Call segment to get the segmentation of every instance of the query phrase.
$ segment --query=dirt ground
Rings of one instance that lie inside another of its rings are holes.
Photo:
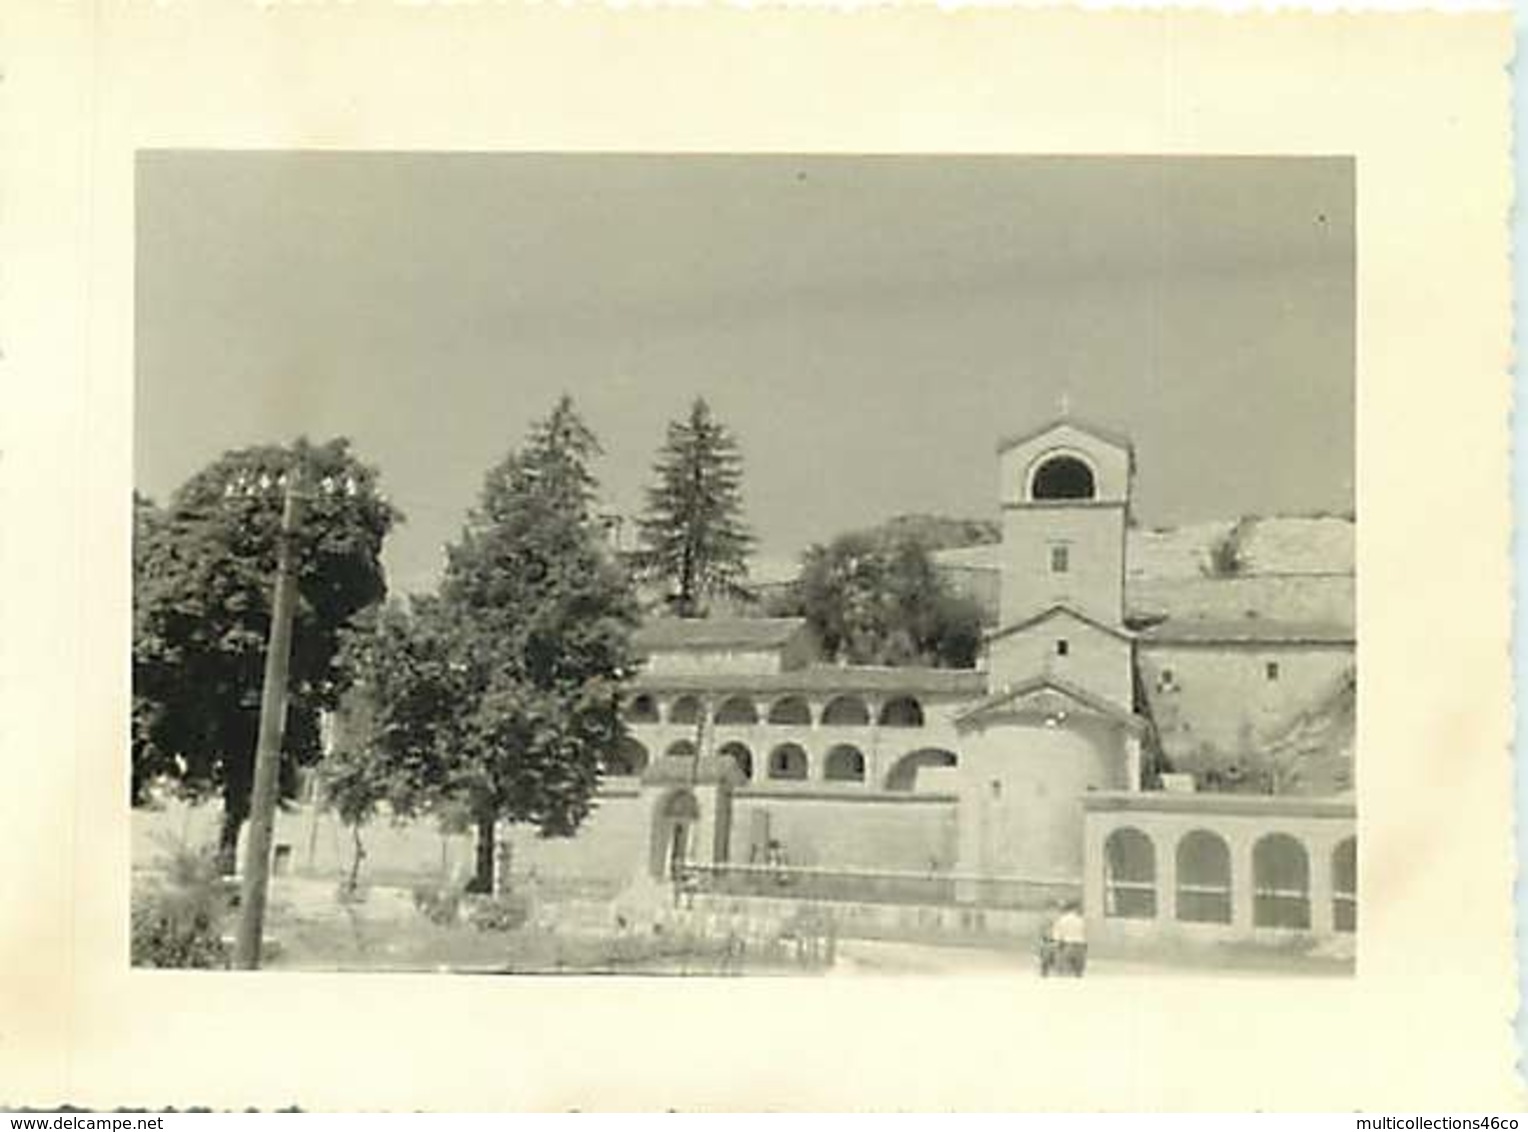
[[[838,945],[834,975],[894,975],[991,976],[1007,974],[1040,977],[1033,949],[1017,947],[978,947],[890,941],[842,940]],[[1296,956],[1265,953],[1227,956],[1210,953],[1166,959],[1094,953],[1089,956],[1085,978],[1204,974],[1261,977],[1351,974],[1351,965],[1334,962],[1316,962]]]
[[[994,938],[959,942],[937,939],[800,939],[788,932],[750,930],[737,937],[737,927],[707,922],[705,917],[627,930],[606,930],[609,906],[584,902],[581,916],[572,914],[580,905],[552,902],[541,915],[514,930],[481,930],[464,918],[454,923],[434,923],[416,907],[410,890],[378,887],[360,904],[341,903],[331,883],[286,878],[274,886],[265,930],[269,945],[263,965],[270,969],[501,973],[917,975],[1039,977],[1032,941]],[[1087,978],[1171,974],[1272,976],[1352,974],[1352,954],[1319,956],[1300,951],[1243,946],[1176,954],[1111,952],[1095,947],[1089,957]]]

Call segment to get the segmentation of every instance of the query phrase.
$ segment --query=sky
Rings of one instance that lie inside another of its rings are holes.
[[[1243,515],[1354,509],[1354,167],[1344,158],[740,156],[186,152],[140,154],[137,184],[135,487],[159,500],[228,447],[347,435],[406,516],[385,550],[394,590],[427,590],[490,468],[567,392],[603,442],[599,473],[609,507],[636,514],[666,425],[701,395],[737,437],[745,459],[745,513],[759,540],[759,572],[776,575],[809,544],[907,512],[997,517],[996,442],[1069,411],[1134,437],[1138,462],[1134,513],[1153,527]]]

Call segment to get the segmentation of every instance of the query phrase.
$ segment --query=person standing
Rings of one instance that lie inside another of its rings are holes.
[[[1079,978],[1083,976],[1086,967],[1087,953],[1086,922],[1076,901],[1072,901],[1065,904],[1049,930],[1048,936],[1053,947],[1055,968],[1060,974]]]

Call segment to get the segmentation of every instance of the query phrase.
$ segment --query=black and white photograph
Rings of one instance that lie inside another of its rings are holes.
[[[1082,6],[207,3],[21,6],[5,18],[0,213],[0,499],[11,522],[0,546],[0,829],[0,1104],[123,1113],[190,1112],[724,1114],[1025,1113],[1038,1120],[1286,1112],[1355,1130],[1422,1114],[1521,1110],[1520,898],[1513,668],[1514,604],[1514,463],[1512,22],[1504,13],[1237,11]]]
[[[131,784],[131,965],[142,968],[546,975],[1004,975],[1040,979],[1351,976],[1361,926],[1356,840],[1355,163],[1345,156],[1034,156],[228,151],[142,150],[135,166]]]

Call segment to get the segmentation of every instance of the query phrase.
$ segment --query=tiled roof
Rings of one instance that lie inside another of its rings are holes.
[[[1121,432],[1099,426],[1078,418],[1066,415],[1024,432],[1006,437],[998,442],[997,451],[1004,452],[1035,439],[1057,428],[1067,426],[1128,450],[1132,449],[1133,445],[1129,436]]]
[[[1263,575],[1251,574],[1225,578],[1128,579],[1126,594],[1129,615],[1135,618],[1165,618],[1179,620],[1231,621],[1242,619],[1249,610],[1268,621],[1320,623],[1352,626],[1354,618],[1355,582],[1352,574],[1316,575]]]
[[[720,649],[771,649],[785,646],[804,630],[806,622],[799,618],[707,618],[685,619],[672,618],[647,621],[634,635],[633,644],[639,653]]]
[[[746,674],[732,672],[709,674],[639,674],[634,683],[639,689],[674,691],[734,691],[764,694],[861,692],[868,693],[906,692],[939,695],[979,696],[986,692],[988,674],[976,670],[909,667],[828,666],[820,665],[776,673]]]
[[[1111,626],[1076,610],[1066,605],[1058,604],[1049,607],[1029,617],[1001,627],[987,634],[986,639],[990,641],[1024,630],[1058,616],[1066,616],[1106,633],[1128,641],[1134,635],[1124,628]]]
[[[1052,676],[1038,676],[1008,688],[997,691],[960,713],[956,718],[957,726],[993,712],[1011,703],[1048,691],[1074,702],[1089,710],[1114,720],[1133,730],[1141,730],[1147,725],[1139,716],[1068,681]]]
[[[1351,795],[1320,797],[1292,795],[1262,795],[1203,792],[1194,793],[1161,791],[1098,791],[1085,793],[1081,798],[1084,809],[1090,812],[1117,811],[1232,815],[1322,817],[1341,819],[1355,817],[1355,803]]]
[[[1190,618],[1172,619],[1138,632],[1137,637],[1145,643],[1221,644],[1352,644],[1356,640],[1352,627],[1328,622],[1306,622],[1275,620],[1254,617],[1237,619],[1204,619]]]

